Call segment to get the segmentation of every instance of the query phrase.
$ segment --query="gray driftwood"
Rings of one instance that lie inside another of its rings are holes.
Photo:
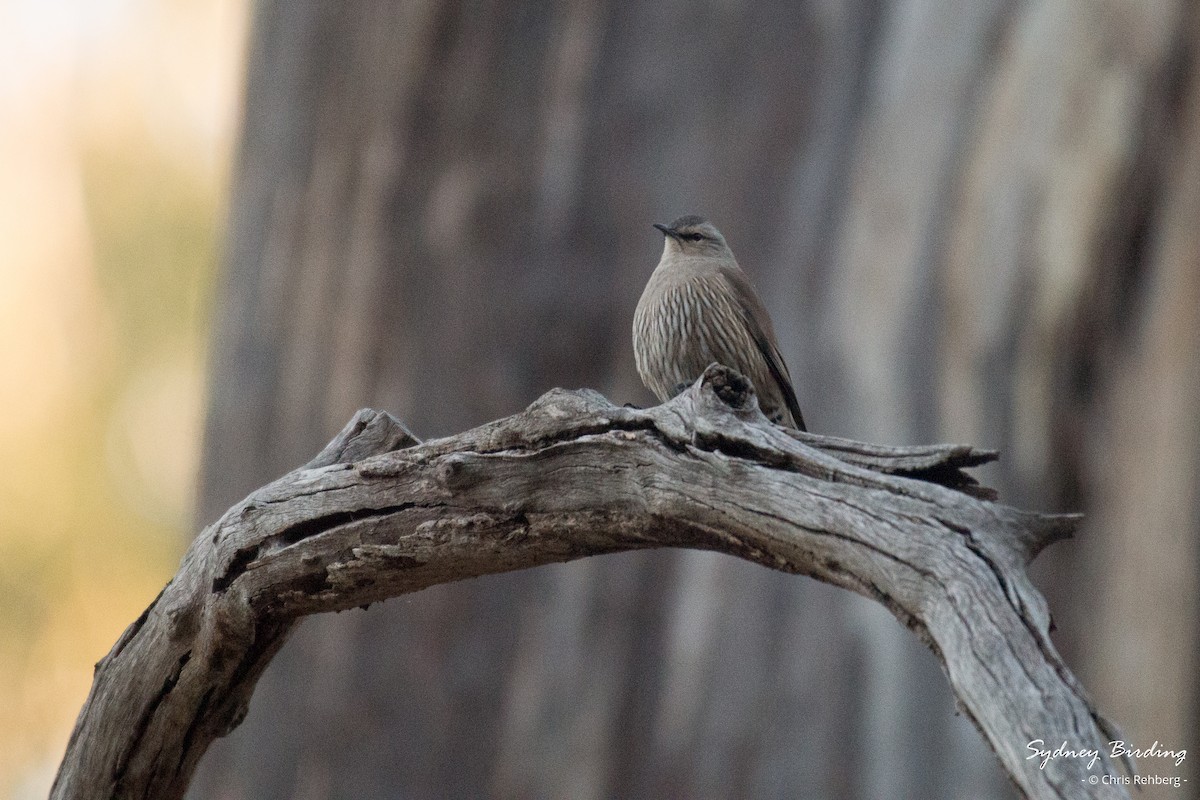
[[[387,413],[362,410],[311,463],[252,493],[196,538],[171,581],[100,662],[52,791],[53,798],[181,798],[206,747],[242,721],[257,679],[301,616],[353,608],[442,583],[604,553],[656,547],[706,548],[841,586],[878,601],[921,638],[940,659],[964,713],[973,720],[1020,791],[1030,798],[1128,797],[1120,786],[1092,786],[1087,759],[1059,758],[1040,769],[1026,747],[1033,740],[1103,751],[1114,734],[1050,643],[1047,605],[1025,575],[1025,566],[1045,545],[1069,535],[1077,518],[1028,513],[976,498],[984,492],[960,470],[994,458],[994,454],[958,446],[887,448],[785,431],[766,422],[742,376],[714,365],[694,387],[664,405],[646,410],[616,407],[591,391],[551,391],[520,414],[447,438],[421,444]]]

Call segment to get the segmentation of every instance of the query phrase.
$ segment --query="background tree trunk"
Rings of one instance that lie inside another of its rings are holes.
[[[1133,741],[1194,749],[1200,372],[1200,82],[1195,55],[1200,19],[1185,0],[1018,3],[775,1],[671,8],[639,3],[325,3],[297,0],[257,5],[217,331],[200,513],[205,523],[253,488],[305,461],[360,406],[386,408],[428,438],[517,411],[551,386],[592,386],[616,401],[649,402],[634,373],[629,330],[634,304],[662,246],[649,223],[696,211],[716,221],[768,303],[810,428],[878,441],[963,440],[1004,450],[1002,465],[984,477],[1016,505],[1089,514],[1082,537],[1045,554],[1042,574],[1066,657]],[[998,797],[1012,793],[970,724],[957,717],[934,658],[880,609],[846,593],[705,553],[619,555],[430,590],[400,602],[306,622],[263,677],[245,723],[203,761],[191,797],[846,797]]]

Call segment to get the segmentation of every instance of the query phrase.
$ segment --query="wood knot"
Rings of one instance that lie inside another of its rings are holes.
[[[459,487],[469,479],[467,459],[457,454],[452,454],[441,460],[436,469],[436,475],[439,482],[447,489],[453,489]]]

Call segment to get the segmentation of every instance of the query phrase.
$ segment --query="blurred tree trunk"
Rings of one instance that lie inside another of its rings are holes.
[[[1049,554],[1044,577],[1066,654],[1137,743],[1194,748],[1197,590],[1197,459],[1200,455],[1200,243],[1197,238],[1200,149],[1197,17],[1186,0],[970,3],[839,0],[664,6],[636,3],[330,3],[296,0],[257,5],[216,337],[200,513],[206,522],[252,488],[308,460],[360,405],[389,409],[424,437],[445,434],[518,410],[552,385],[595,387],[617,402],[650,400],[633,373],[629,328],[633,306],[662,246],[649,223],[696,211],[716,220],[768,302],[809,423],[817,431],[900,443],[952,438],[1004,449],[1006,460],[988,479],[1019,505],[1089,512],[1089,533]],[[881,610],[844,592],[702,553],[622,555],[427,591],[410,600],[306,623],[263,677],[245,723],[203,761],[191,797],[1005,797],[1010,791],[975,732],[955,711],[934,659]]]

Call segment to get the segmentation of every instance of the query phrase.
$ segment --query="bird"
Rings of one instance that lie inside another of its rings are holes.
[[[752,381],[762,412],[773,422],[805,432],[804,422],[789,373],[780,351],[769,315],[720,231],[705,218],[688,214],[667,225],[653,224],[665,236],[662,256],[645,287],[634,313],[633,340],[636,368],[643,383],[663,403],[693,383],[714,361],[741,373]]]

